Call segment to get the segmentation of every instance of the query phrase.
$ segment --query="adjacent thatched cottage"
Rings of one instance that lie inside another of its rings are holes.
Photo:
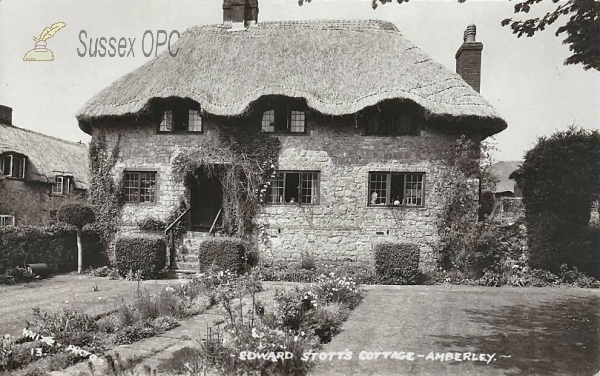
[[[224,1],[224,24],[190,28],[178,41],[176,58],[166,53],[121,78],[92,98],[78,114],[79,126],[96,140],[106,140],[106,149],[117,153],[111,172],[124,191],[125,202],[120,211],[120,232],[135,231],[141,221],[151,218],[170,223],[183,208],[189,208],[190,230],[207,231],[220,220],[232,220],[219,214],[221,207],[231,208],[231,192],[224,191],[222,180],[214,179],[214,171],[236,164],[221,153],[220,136],[234,130],[272,135],[280,141],[275,173],[263,187],[265,204],[254,217],[255,231],[243,232],[257,243],[267,259],[298,259],[304,250],[328,260],[371,260],[373,243],[389,239],[416,242],[423,246],[424,261],[437,238],[436,220],[450,191],[445,182],[445,172],[456,151],[456,139],[464,133],[475,143],[506,128],[506,123],[478,93],[482,44],[475,41],[475,26],[469,27],[457,56],[457,70],[465,77],[449,71],[403,37],[394,24],[383,21],[345,21],[257,22],[256,2]],[[195,179],[180,179],[175,166],[195,155],[214,168],[194,170]]]
[[[58,208],[63,202],[83,195],[88,188],[88,154],[86,145],[63,140],[17,127],[12,124],[12,108],[0,105],[0,226],[15,225],[50,225],[52,211]]]

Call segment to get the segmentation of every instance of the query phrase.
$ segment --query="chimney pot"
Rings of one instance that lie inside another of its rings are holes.
[[[472,24],[471,24],[469,25],[468,25],[464,33],[463,41],[466,43],[472,43],[476,41],[476,25]]]
[[[11,125],[12,125],[12,113],[13,111],[11,107],[0,105],[0,124]]]

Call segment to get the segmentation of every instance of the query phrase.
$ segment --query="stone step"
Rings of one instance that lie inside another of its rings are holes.
[[[174,266],[178,269],[187,270],[191,270],[195,272],[199,271],[199,263],[197,262],[187,262],[176,261]]]
[[[180,253],[177,257],[183,259],[182,263],[183,262],[192,262],[197,263],[199,258],[197,253],[190,253],[184,254]]]
[[[167,274],[167,278],[172,279],[191,279],[197,274],[197,270],[188,270],[184,269],[174,268],[175,269],[170,269]]]

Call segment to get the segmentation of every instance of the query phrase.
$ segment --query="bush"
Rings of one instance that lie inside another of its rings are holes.
[[[329,343],[334,336],[339,333],[341,325],[348,317],[350,310],[346,305],[339,303],[329,303],[317,307],[306,324],[306,327],[312,331],[319,339],[322,344]]]
[[[224,237],[219,237],[201,242],[198,259],[199,258],[200,271],[205,271],[212,267],[217,270],[229,270],[235,273],[241,273],[248,269],[248,245],[238,238]]]
[[[62,225],[56,225],[47,227],[24,226],[12,227],[0,227],[0,274],[5,273],[9,268],[22,267],[29,263],[46,263],[53,272],[63,272],[77,270],[77,251],[76,232],[73,227]],[[83,245],[85,266],[100,265],[103,261],[102,253],[97,234],[92,231],[84,230],[82,240]]]
[[[76,202],[66,202],[62,204],[58,211],[56,215],[56,219],[60,222],[68,224],[73,225],[81,229],[87,224],[94,222],[95,218],[94,212],[91,206],[85,203],[74,201]]]
[[[351,277],[347,277],[343,275],[337,276],[332,272],[326,275],[324,274],[317,277],[316,282],[314,286],[314,290],[319,300],[325,303],[341,303],[352,309],[358,305],[362,299],[363,295],[358,283]]]
[[[155,218],[149,217],[144,219],[137,222],[137,225],[140,230],[155,231],[164,231],[168,225],[164,222]]]
[[[26,328],[42,336],[52,336],[58,343],[69,345],[79,346],[92,352],[96,352],[97,340],[95,333],[98,328],[94,319],[82,312],[65,308],[61,311],[51,312],[44,311],[38,308],[33,308],[33,319],[27,322]]]
[[[419,266],[420,249],[418,245],[411,243],[393,243],[390,242],[377,244],[374,249],[375,267],[377,282],[383,284],[419,284],[422,276],[418,268]]]
[[[117,240],[115,247],[116,266],[120,274],[124,276],[131,271],[140,273],[141,278],[155,278],[159,276],[166,265],[167,255],[166,251],[167,247],[164,239],[160,237],[145,235],[139,235],[135,237],[124,237]]]

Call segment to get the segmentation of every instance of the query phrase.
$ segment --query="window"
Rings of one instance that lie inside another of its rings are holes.
[[[369,189],[368,206],[422,206],[424,195],[424,173],[401,173],[379,172],[371,172],[369,175]]]
[[[202,118],[199,110],[190,108],[186,106],[177,106],[164,111],[162,120],[160,124],[159,131],[164,132],[202,132]]]
[[[0,215],[0,227],[10,226],[14,226],[15,224],[15,217],[10,215]]]
[[[156,201],[156,172],[126,172],[125,177],[125,202],[137,203],[150,202],[152,203]]]
[[[272,182],[271,187],[267,194],[267,203],[293,204],[295,203],[304,204],[318,204],[319,200],[319,172],[297,172],[288,171],[277,173]]]
[[[281,133],[305,133],[305,115],[304,111],[292,110],[288,107],[280,109],[272,109],[264,112],[262,119],[262,131],[270,133],[276,132]]]
[[[416,123],[411,116],[399,114],[393,111],[388,111],[377,115],[373,115],[371,118],[367,120],[366,131],[366,135],[396,136],[403,135],[418,135],[418,128]]]
[[[72,191],[72,184],[71,177],[65,176],[56,176],[52,191],[53,194],[62,195],[69,195]]]
[[[2,174],[8,177],[16,178],[20,179],[24,179],[25,175],[26,161],[26,157],[24,156],[14,155],[8,154],[1,157]]]

